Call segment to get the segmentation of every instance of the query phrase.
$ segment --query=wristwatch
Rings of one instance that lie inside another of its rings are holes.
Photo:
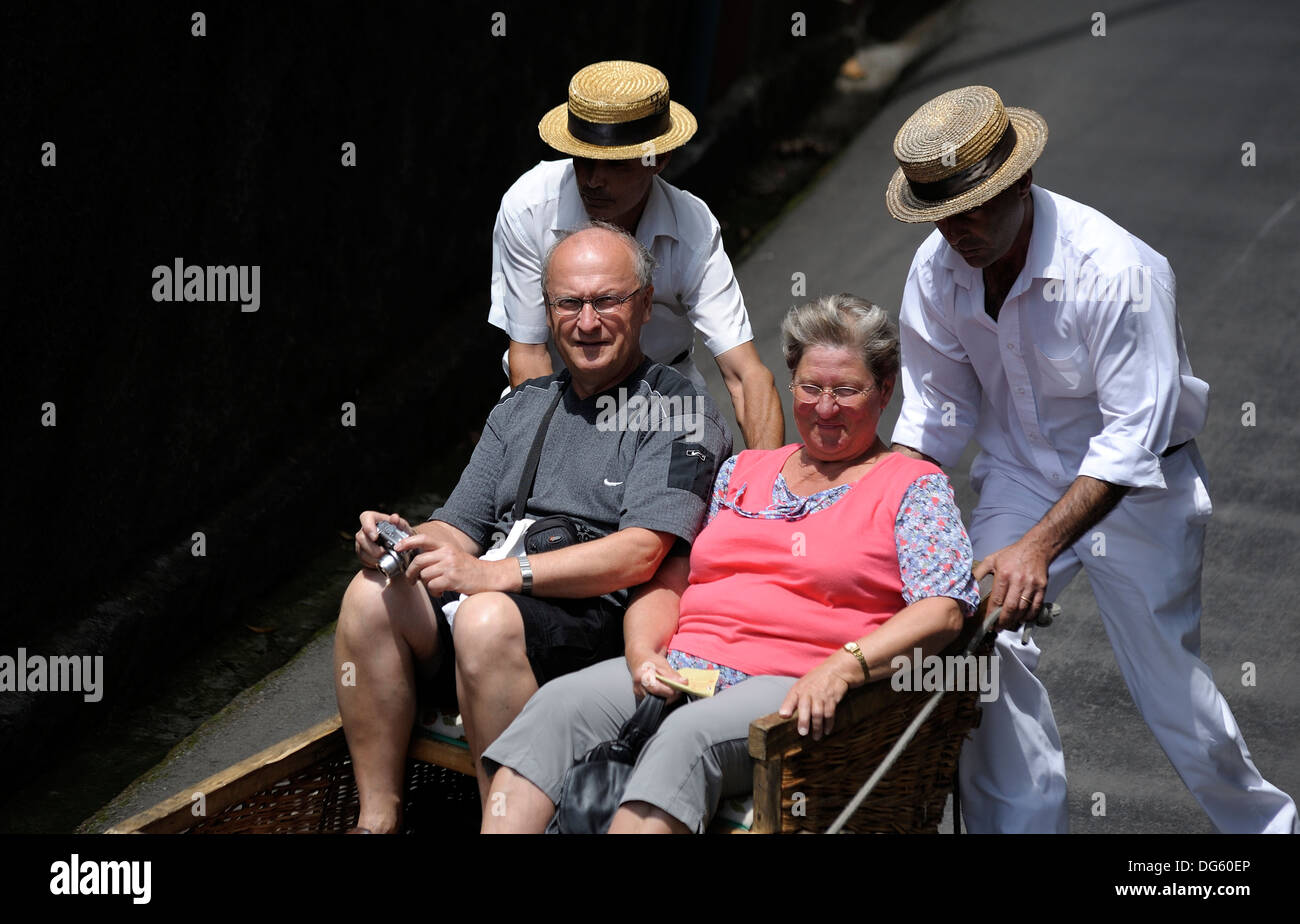
[[[850,641],[845,643],[842,648],[856,658],[862,667],[866,680],[870,682],[870,669],[865,657],[856,641]]]
[[[533,583],[533,573],[527,556],[519,556],[518,559],[522,580],[521,593],[527,595],[531,595]]]

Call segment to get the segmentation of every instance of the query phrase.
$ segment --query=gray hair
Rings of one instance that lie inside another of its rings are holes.
[[[899,345],[897,328],[883,308],[857,296],[846,293],[824,297],[791,309],[782,323],[782,341],[785,363],[793,374],[807,348],[815,346],[849,349],[859,354],[866,368],[878,383],[894,378],[899,370]]]
[[[581,232],[594,229],[600,229],[617,235],[631,249],[634,259],[634,270],[640,289],[650,285],[657,262],[650,252],[636,237],[617,225],[601,220],[592,220],[578,228],[559,232],[558,238],[547,250],[543,259],[541,278],[544,298],[546,294],[550,267],[555,250],[567,239]]]

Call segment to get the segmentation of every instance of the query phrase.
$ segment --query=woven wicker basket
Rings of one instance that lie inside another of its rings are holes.
[[[341,833],[355,823],[359,809],[356,785],[338,716],[266,750],[110,829],[108,833]],[[750,753],[755,759],[753,833],[825,832],[930,697],[926,692],[895,692],[885,680],[854,691],[838,706],[834,732],[817,743],[796,733],[794,720],[769,714],[750,725]],[[979,722],[978,692],[949,692],[845,829],[856,832],[932,833],[937,831],[955,776],[957,758],[963,739]],[[477,831],[479,815],[478,792],[464,749],[416,738],[408,762],[404,823],[408,833]],[[944,653],[960,653],[979,620],[971,619],[962,635]],[[197,817],[194,793],[203,793],[205,814]],[[989,638],[978,654],[988,655],[992,648]]]

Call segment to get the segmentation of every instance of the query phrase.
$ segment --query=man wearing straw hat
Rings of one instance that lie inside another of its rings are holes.
[[[970,477],[981,498],[970,520],[977,578],[993,573],[992,603],[1004,607],[1000,626],[1011,631],[1084,568],[1132,698],[1178,773],[1218,829],[1227,832],[1292,832],[1298,828],[1295,803],[1256,770],[1230,710],[1199,655],[1200,581],[1205,527],[1211,513],[1206,470],[1193,440],[1206,424],[1208,385],[1192,374],[1176,315],[1173,272],[1164,257],[1095,210],[1033,185],[1032,166],[1045,146],[1048,128],[1038,112],[1005,106],[991,88],[975,86],[950,91],[921,106],[902,126],[893,145],[900,168],[887,186],[886,207],[901,222],[935,222],[937,230],[918,248],[906,281],[900,316],[904,402],[893,436],[895,449],[945,465],[955,465],[972,435],[980,446]],[[960,782],[966,825],[975,832],[1064,832],[1068,825],[1064,760],[1047,693],[1033,673],[1041,650],[1026,636],[1003,630],[997,640],[1002,691],[961,753]]]
[[[772,374],[759,359],[741,292],[722,244],[719,224],[704,202],[658,178],[673,152],[696,132],[696,119],[684,106],[670,100],[668,81],[658,69],[631,61],[605,61],[583,68],[571,80],[568,102],[549,111],[538,124],[542,140],[573,160],[543,161],[519,178],[503,197],[493,233],[493,266],[490,323],[509,334],[508,371],[512,385],[553,372],[540,280],[542,254],[564,233],[597,218],[619,226],[638,238],[657,260],[653,316],[642,332],[642,349],[650,358],[676,369],[703,389],[704,383],[691,358],[696,329],[720,368],[748,447],[775,448],[784,443],[784,421]]]

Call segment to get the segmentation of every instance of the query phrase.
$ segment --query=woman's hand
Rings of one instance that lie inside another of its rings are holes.
[[[798,712],[797,728],[800,735],[807,735],[811,727],[813,740],[818,740],[833,730],[836,707],[851,686],[851,678],[844,673],[845,669],[837,652],[794,684],[777,712],[785,719]],[[847,659],[858,676],[852,680],[861,680],[861,670],[851,656]]]
[[[664,698],[667,704],[671,703],[682,696],[680,692],[662,683],[655,677],[656,673],[685,684],[685,679],[669,666],[665,658],[656,653],[645,657],[634,667],[629,663],[635,694],[639,701],[646,692]]]

